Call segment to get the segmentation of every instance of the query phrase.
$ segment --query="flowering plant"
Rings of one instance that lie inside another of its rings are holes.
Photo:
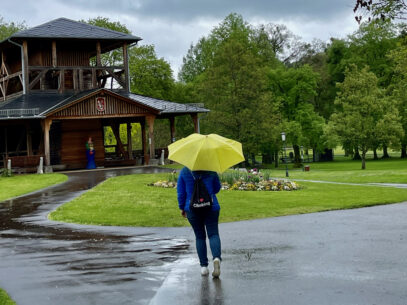
[[[301,188],[297,183],[292,181],[284,180],[270,179],[270,172],[261,172],[255,168],[246,172],[236,171],[230,171],[220,175],[223,190],[232,190],[255,191],[288,191],[297,190]]]

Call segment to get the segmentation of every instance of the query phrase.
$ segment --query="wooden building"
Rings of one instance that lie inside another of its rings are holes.
[[[25,166],[42,155],[46,166],[69,168],[83,168],[86,164],[85,142],[92,136],[95,147],[95,157],[97,166],[107,166],[113,163],[105,157],[104,127],[111,126],[117,142],[115,164],[134,164],[141,161],[136,160],[132,148],[131,135],[125,144],[120,140],[119,129],[120,124],[127,124],[129,135],[132,122],[141,124],[142,152],[142,162],[148,165],[148,160],[155,157],[155,149],[153,132],[155,120],[160,119],[170,120],[170,138],[175,138],[175,116],[190,115],[198,132],[198,114],[210,111],[193,104],[180,104],[131,93],[128,62],[128,47],[138,42],[142,38],[62,18],[38,26],[14,34],[0,43],[1,62],[0,87],[0,153],[4,159],[13,158]],[[118,66],[107,66],[102,64],[101,55],[119,48],[123,51],[123,64]]]

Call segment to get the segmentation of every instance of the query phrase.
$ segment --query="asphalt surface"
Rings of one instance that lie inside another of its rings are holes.
[[[155,168],[129,169],[70,173],[68,182],[39,192],[0,203],[0,287],[4,288],[19,305],[110,304],[148,304],[152,305],[171,304],[278,304],[336,304],[340,305],[361,304],[407,305],[407,203],[350,210],[308,214],[221,224],[220,229],[223,252],[222,273],[219,280],[201,276],[193,242],[194,238],[191,228],[138,228],[89,226],[71,225],[48,221],[45,216],[61,204],[70,200],[108,177],[125,174],[160,171]]]
[[[251,221],[221,224],[220,228],[223,251],[223,259],[220,279],[202,277],[195,256],[185,255],[180,258],[149,305],[175,304],[179,305],[210,304],[238,304],[317,305],[364,305],[407,305],[407,203],[396,204],[359,209],[289,216]]]

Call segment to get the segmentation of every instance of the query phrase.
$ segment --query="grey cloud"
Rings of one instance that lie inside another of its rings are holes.
[[[294,18],[302,18],[308,20],[328,20],[344,12],[351,11],[355,0],[340,0],[336,1],[318,0],[275,0],[271,1],[261,0],[208,0],[204,1],[184,0],[118,0],[114,1],[102,0],[90,0],[86,1],[78,0],[70,0],[70,5],[89,9],[105,10],[107,14],[111,13],[128,14],[133,14],[140,17],[158,18],[181,22],[190,22],[197,18],[204,18],[209,17],[218,19],[222,19],[231,12],[241,14],[246,18],[251,18],[255,16],[260,16],[264,19],[270,19],[271,23],[274,19],[280,19],[289,17]]]

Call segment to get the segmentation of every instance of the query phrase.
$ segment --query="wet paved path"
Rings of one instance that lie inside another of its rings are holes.
[[[196,256],[186,239],[194,239],[190,228],[128,228],[81,226],[57,223],[46,220],[46,215],[60,204],[70,200],[110,176],[157,170],[153,168],[142,169],[71,173],[67,183],[31,195],[0,203],[0,287],[5,288],[19,305],[110,304],[189,305],[217,304],[222,305],[272,304],[281,305],[321,305],[368,304],[407,305],[407,203],[396,204],[359,209],[317,213],[220,224],[223,251],[222,274],[219,280],[200,276]]]
[[[190,230],[186,228],[142,228],[85,226],[65,224],[48,221],[46,215],[61,204],[70,200],[109,177],[126,174],[159,172],[164,169],[148,167],[144,168],[79,172],[68,173],[69,180],[62,184],[22,197],[0,203],[0,287],[4,288],[19,305],[92,304],[146,304],[152,298],[171,268],[172,263],[183,253],[188,252],[189,242],[184,238],[190,236]]]

